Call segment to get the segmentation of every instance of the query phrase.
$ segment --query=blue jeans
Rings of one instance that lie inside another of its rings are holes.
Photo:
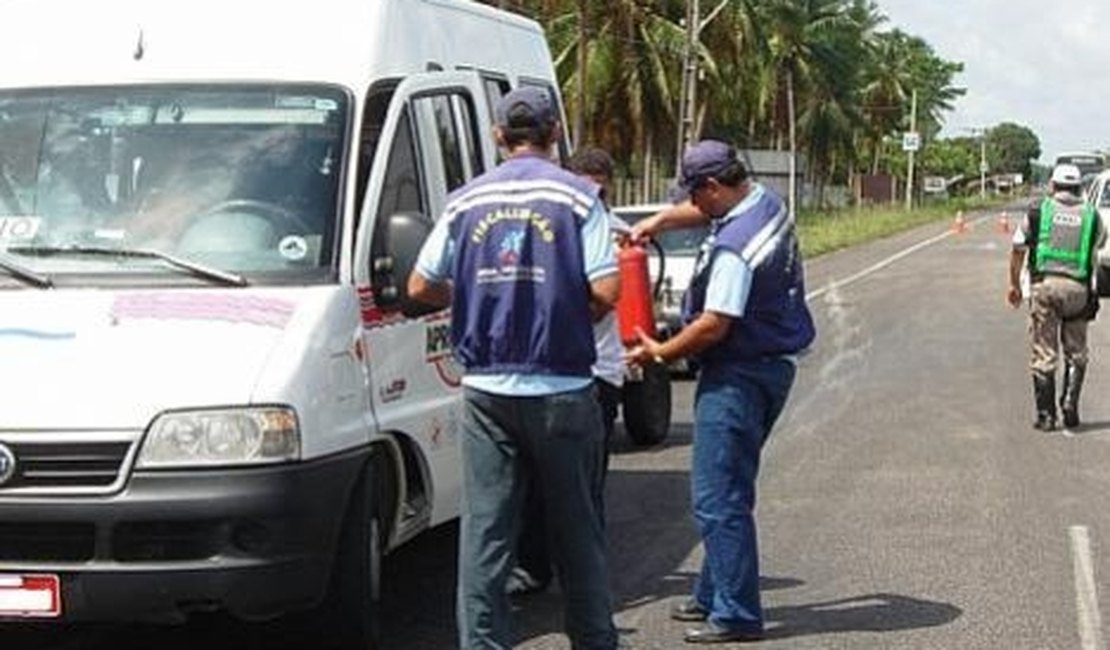
[[[695,424],[691,484],[694,516],[705,548],[705,558],[694,588],[694,599],[709,612],[709,621],[731,630],[762,632],[763,616],[760,598],[757,538],[753,514],[761,450],[786,401],[795,376],[795,365],[785,358],[748,362],[712,363],[702,366],[695,395]]]
[[[459,549],[458,618],[460,647],[464,650],[498,650],[512,648],[506,580],[514,564],[514,543],[520,531],[524,501],[530,478],[543,503],[551,554],[564,596],[566,632],[575,650],[610,650],[617,647],[617,633],[612,621],[604,529],[600,514],[600,486],[604,455],[601,413],[591,388],[538,397],[507,397],[465,388],[463,436],[463,499]]]
[[[524,520],[516,548],[517,558],[517,565],[542,585],[549,583],[553,574],[548,546],[543,503],[536,489],[529,489],[524,505]],[[605,518],[603,491],[609,463],[609,449],[621,400],[621,389],[601,379],[594,379],[596,394],[602,414],[605,434],[603,443],[604,457],[599,488],[601,492],[595,496],[599,515],[604,526]]]

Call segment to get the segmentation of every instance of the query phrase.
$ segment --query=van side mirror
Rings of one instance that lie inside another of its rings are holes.
[[[407,280],[415,266],[421,247],[434,226],[433,220],[421,212],[399,212],[389,216],[380,232],[380,245],[374,245],[375,252],[371,264],[371,276],[375,297],[379,306],[385,309],[398,310],[406,317],[419,317],[439,309],[410,299],[407,293]]]

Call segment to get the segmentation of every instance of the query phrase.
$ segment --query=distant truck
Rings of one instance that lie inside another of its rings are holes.
[[[560,100],[548,46],[537,23],[475,3],[456,0],[318,0],[312,3],[108,0],[93,3],[40,0],[8,3],[0,73],[0,603],[1,621],[183,621],[192,613],[222,610],[244,619],[265,619],[328,602],[319,619],[351,648],[375,647],[383,555],[424,531],[459,516],[461,377],[451,358],[448,312],[419,314],[405,297],[405,282],[421,244],[450,191],[497,164],[490,106],[513,86],[536,85]]]

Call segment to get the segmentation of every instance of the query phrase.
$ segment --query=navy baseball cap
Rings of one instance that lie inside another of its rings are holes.
[[[498,102],[495,109],[495,118],[498,126],[515,128],[551,126],[558,121],[552,98],[546,89],[534,86],[522,86],[513,90],[501,98]]]
[[[687,148],[683,155],[678,183],[671,193],[672,200],[678,202],[687,199],[693,191],[711,178],[717,177],[738,162],[737,154],[734,147],[718,140],[707,139],[694,144]]]

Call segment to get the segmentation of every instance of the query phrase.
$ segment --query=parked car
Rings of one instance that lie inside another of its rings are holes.
[[[1086,190],[1086,200],[1096,208],[1104,226],[1110,231],[1110,170],[1105,170],[1097,174]],[[1101,297],[1110,296],[1110,246],[1103,246],[1098,252],[1096,271],[1096,284],[1098,292]]]

